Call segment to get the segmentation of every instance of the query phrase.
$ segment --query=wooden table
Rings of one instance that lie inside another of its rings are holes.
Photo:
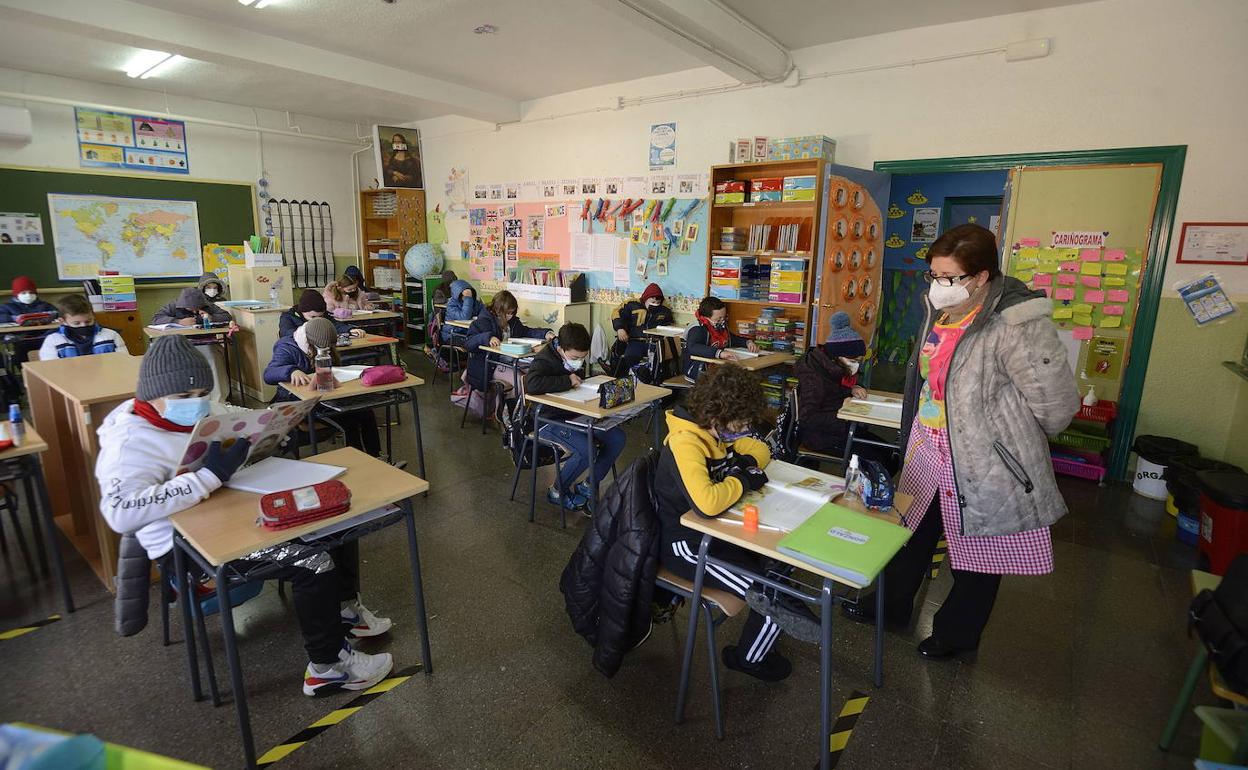
[[[231,401],[234,393],[234,371],[238,372],[239,392],[245,395],[245,386],[242,379],[241,358],[238,353],[237,328],[226,327],[206,328],[191,326],[178,328],[156,329],[146,325],[143,331],[150,341],[162,336],[181,336],[193,339],[205,339],[210,338],[215,342],[221,344],[226,366],[227,390],[225,401]],[[231,352],[234,352],[235,364],[231,366]]]
[[[342,448],[306,461],[346,467],[346,472],[338,478],[352,490],[351,508],[343,514],[283,530],[269,531],[255,524],[261,496],[224,487],[196,506],[170,517],[176,531],[174,552],[180,596],[189,596],[186,562],[188,557],[207,573],[214,576],[232,688],[247,765],[255,766],[256,756],[228,591],[242,583],[264,578],[263,570],[244,574],[229,567],[233,560],[396,503],[407,523],[409,557],[412,574],[417,620],[420,629],[424,674],[433,673],[412,498],[429,490],[428,482],[371,457],[354,448]],[[196,700],[202,698],[190,603],[181,601],[189,666]],[[354,540],[386,524],[366,523],[315,542],[327,548]]]
[[[424,379],[408,373],[403,381],[383,385],[365,386],[358,378],[338,385],[333,391],[317,391],[313,385],[300,386],[284,383],[280,386],[301,401],[319,397],[322,403],[355,397],[389,392],[395,394],[396,398],[390,405],[396,406],[406,400],[411,402],[418,453],[419,477],[426,478],[426,469],[416,387],[424,384]],[[315,411],[309,415],[308,428],[314,454],[317,444],[315,428]],[[393,459],[390,420],[385,419],[385,427],[388,458]],[[377,408],[371,404],[358,409],[342,408],[333,411],[341,413]],[[404,398],[399,398],[401,390]]]
[[[852,449],[855,442],[896,452],[901,450],[898,440],[892,442],[856,437],[857,426],[861,424],[878,426],[899,431],[901,426],[900,409],[891,407],[879,408],[855,399],[846,399],[837,414],[838,419],[848,422],[848,427],[843,460],[843,468],[848,468],[853,453]],[[883,391],[869,391],[868,399],[901,405],[902,401],[902,394]]]
[[[391,311],[377,310],[368,312],[355,312],[350,318],[333,319],[330,313],[331,320],[337,320],[350,325],[362,327],[379,327],[386,329],[394,330],[397,321],[402,319],[404,315]]]
[[[337,347],[340,355],[345,352],[349,354],[356,351],[385,346],[389,348],[390,358],[390,363],[394,365],[400,365],[397,349],[397,345],[400,340],[394,337],[367,333],[363,338],[351,338],[348,345],[341,345]]]
[[[48,554],[52,557],[58,583],[67,612],[73,613],[75,609],[65,570],[63,557],[56,536],[56,526],[41,465],[40,456],[49,449],[49,445],[32,426],[26,426],[23,443],[0,451],[0,473],[5,481],[20,478],[23,482],[26,501],[44,576],[48,576]]]
[[[535,405],[532,450],[532,464],[531,495],[529,517],[531,523],[535,516],[538,443],[536,438],[543,424],[563,426],[584,434],[586,438],[589,474],[594,504],[598,502],[598,480],[594,478],[595,443],[593,439],[593,430],[599,421],[616,416],[640,405],[649,405],[653,424],[653,447],[659,447],[659,417],[658,408],[662,399],[672,393],[670,389],[641,383],[637,383],[634,401],[618,407],[605,409],[596,404],[572,400],[553,394],[534,395],[525,393],[526,401]],[[545,406],[587,417],[587,424],[581,425],[558,418],[544,418],[541,412]],[[512,489],[513,497],[521,463],[517,463]],[[566,526],[565,509],[560,505],[561,523]]]
[[[49,333],[60,328],[59,322],[49,324],[39,324],[26,326],[12,325],[0,326],[0,336],[8,338],[11,334],[13,338],[25,340],[44,337]],[[6,343],[3,347],[3,364],[6,372],[16,375],[13,359],[13,349],[12,340],[6,339]]]
[[[644,329],[643,334],[655,337],[682,340],[689,329],[684,329],[677,331],[657,328],[651,329]]]
[[[111,592],[113,586],[119,536],[110,529],[99,513],[100,492],[93,472],[99,447],[96,430],[116,406],[134,396],[141,358],[120,352],[43,361],[31,361],[23,366],[23,376],[31,410],[32,424],[48,445],[46,467],[51,509],[58,526]]]
[[[791,364],[798,360],[796,355],[786,352],[775,352],[771,353],[764,353],[752,358],[735,359],[735,360],[697,356],[690,356],[694,360],[716,365],[728,363],[733,363],[751,371],[756,371],[780,365]]]
[[[765,585],[809,603],[818,603],[821,609],[820,674],[820,767],[826,770],[831,766],[831,733],[833,721],[831,680],[832,666],[832,624],[835,605],[833,599],[834,583],[857,591],[867,587],[818,568],[780,551],[777,545],[788,533],[760,528],[757,532],[746,532],[743,527],[700,515],[690,510],[681,517],[681,525],[703,534],[699,549],[690,609],[690,620],[686,632],[686,641],[677,699],[676,722],[683,720],[707,563],[716,564],[746,575],[758,584]],[[708,551],[712,538],[723,541],[770,559],[790,565],[817,576],[823,582],[818,597],[808,595],[789,585],[709,556]],[[882,570],[876,580],[876,630],[874,656],[875,686],[882,687],[884,574]],[[865,510],[861,505],[854,505],[855,509],[895,524],[900,524],[900,513],[896,510],[882,513]],[[898,499],[897,505],[902,514],[912,501],[906,497]]]

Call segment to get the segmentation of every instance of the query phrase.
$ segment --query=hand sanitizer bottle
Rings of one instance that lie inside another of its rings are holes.
[[[844,495],[845,501],[860,501],[862,498],[861,491],[861,474],[859,468],[859,458],[856,454],[851,457],[850,463],[845,476],[846,487]]]

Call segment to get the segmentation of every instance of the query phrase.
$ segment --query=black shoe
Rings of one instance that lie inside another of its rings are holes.
[[[817,644],[821,637],[821,622],[818,616],[814,614],[806,603],[788,594],[782,593],[770,588],[760,590],[753,586],[747,591],[746,600],[748,606],[755,611],[772,619],[787,634],[800,641]]]
[[[865,597],[858,603],[841,602],[841,612],[844,617],[855,622],[872,625],[876,624],[875,597]],[[902,622],[889,618],[886,613],[885,620],[885,629],[894,631],[903,630],[909,625],[908,621]]]
[[[737,653],[737,647],[729,645],[723,649],[721,657],[724,664],[727,668],[744,673],[766,682],[776,682],[781,681],[788,677],[792,670],[791,662],[773,649],[764,660],[757,663],[748,663],[740,659]]]
[[[976,648],[956,648],[946,643],[934,636],[930,636],[918,645],[918,653],[925,658],[932,660],[948,660],[953,659],[965,653],[973,652]]]

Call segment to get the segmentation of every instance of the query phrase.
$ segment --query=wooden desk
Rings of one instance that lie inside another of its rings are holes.
[[[231,561],[268,547],[278,545],[365,513],[397,503],[407,524],[409,557],[411,565],[417,621],[421,633],[422,663],[426,676],[433,673],[413,508],[411,498],[428,490],[429,483],[352,448],[342,448],[308,460],[347,468],[340,478],[352,491],[351,508],[343,514],[285,530],[269,531],[255,524],[260,496],[223,487],[201,503],[170,518],[176,530],[174,541],[175,573],[181,597],[189,595],[186,562],[188,558],[215,577],[222,629],[240,732],[247,766],[256,766],[256,757],[229,596],[230,588],[264,577],[264,567],[243,573],[231,567]],[[202,697],[189,601],[180,603],[193,691],[197,700]],[[357,539],[383,524],[365,524],[322,540],[326,547]]]
[[[190,326],[177,328],[157,329],[145,325],[143,331],[150,341],[162,336],[180,336],[194,339],[209,338],[221,345],[226,367],[227,393],[224,400],[229,401],[233,399],[234,391],[234,374],[237,370],[239,376],[239,393],[245,395],[245,387],[241,377],[241,360],[238,354],[237,329],[231,326],[211,328],[206,329],[198,326]],[[234,353],[235,363],[231,365],[231,353]]]
[[[756,371],[780,365],[791,364],[797,360],[796,356],[791,353],[783,352],[776,352],[772,353],[762,353],[756,357],[732,360],[697,356],[691,356],[691,359],[717,365],[728,363],[733,363],[751,371]]]
[[[503,351],[499,346],[479,346],[478,351],[485,353],[487,358],[487,371],[490,370],[491,362],[495,366],[510,368],[513,373],[513,392],[522,395],[523,391],[521,387],[519,374],[521,361],[531,358],[545,348],[548,342],[534,347],[527,353],[519,354]]]
[[[628,412],[640,405],[649,405],[653,424],[653,447],[659,447],[659,422],[657,409],[662,399],[673,392],[669,389],[638,382],[634,401],[618,407],[605,409],[596,404],[571,400],[552,394],[535,395],[525,394],[526,401],[536,405],[534,416],[534,436],[536,437],[543,424],[559,425],[583,432],[586,437],[588,463],[593,499],[596,505],[598,498],[598,483],[593,474],[595,455],[594,428],[598,421]],[[542,407],[550,407],[588,417],[588,425],[574,424],[559,418],[549,419],[542,416]],[[530,521],[534,520],[535,514],[538,441],[532,442],[532,469],[530,511]],[[566,527],[566,510],[560,505],[561,521]],[[520,469],[521,463],[517,463],[516,476],[513,480],[513,493]]]
[[[390,363],[394,365],[400,365],[397,350],[397,344],[401,341],[394,337],[368,333],[363,338],[351,338],[348,345],[341,345],[337,347],[339,354],[345,353],[350,354],[356,351],[379,347],[389,347]]]
[[[886,449],[896,452],[901,450],[897,441],[883,441],[872,438],[861,438],[856,435],[859,424],[873,425],[899,431],[901,426],[900,409],[890,408],[873,408],[872,405],[846,399],[837,414],[838,418],[848,423],[848,429],[843,460],[846,469],[853,454],[853,447],[855,443]],[[902,401],[901,394],[882,391],[870,391],[868,398],[901,405]]]
[[[290,308],[273,306],[263,302],[228,307],[240,329],[237,336],[240,377],[245,394],[262,403],[270,403],[276,394],[276,387],[263,382],[263,373],[271,360],[274,346],[279,337],[281,315]]]
[[[96,430],[116,406],[134,396],[141,358],[121,353],[105,354],[30,362],[23,366],[23,376],[31,410],[31,422],[48,446],[46,461],[51,509],[58,526],[111,592],[113,585],[119,536],[110,529],[99,513],[100,494],[94,473],[99,447]]]
[[[403,314],[391,311],[377,310],[369,312],[356,312],[351,317],[338,320],[350,325],[364,327],[377,327],[394,331],[396,325],[402,322]]]
[[[424,379],[408,373],[403,381],[383,385],[365,386],[359,378],[339,384],[333,391],[317,391],[312,385],[304,386],[295,386],[289,383],[284,383],[280,386],[301,401],[319,397],[322,402],[332,401],[387,392],[406,391],[405,398],[411,403],[417,444],[419,474],[423,479],[426,475],[426,470],[421,426],[417,396],[417,387],[424,384]],[[316,447],[315,416],[316,410],[308,418],[308,429],[314,452]],[[390,420],[386,418],[385,423],[387,454],[393,460]],[[402,403],[401,399],[395,398],[394,405]],[[375,408],[371,405],[364,408],[370,409]],[[321,414],[332,419],[332,415]],[[348,412],[357,410],[344,410]]]
[[[8,325],[0,326],[0,333],[6,334],[10,333],[29,332],[37,332],[44,333],[58,330],[61,324],[57,323],[49,323],[51,324],[21,325]]]
[[[445,325],[452,327],[465,330],[470,329],[472,321],[460,320],[448,320]]]
[[[49,502],[46,482],[41,465],[40,456],[49,449],[49,445],[33,426],[26,426],[22,443],[0,451],[0,471],[6,480],[20,478],[23,483],[27,506],[44,576],[48,575],[48,554],[52,557],[57,579],[67,611],[73,613],[75,609],[65,570],[63,557],[56,537],[53,510]]]
[[[679,340],[683,340],[688,329],[683,329],[679,331],[655,328],[644,330],[644,334],[649,336]]]

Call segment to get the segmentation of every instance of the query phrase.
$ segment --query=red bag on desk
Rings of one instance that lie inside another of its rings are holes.
[[[361,375],[360,380],[363,386],[378,386],[402,381],[407,377],[406,373],[401,367],[394,365],[380,365],[370,367]]]
[[[279,530],[338,515],[350,508],[351,494],[349,489],[342,481],[332,480],[310,486],[264,495],[260,501],[260,522],[265,529]]]

